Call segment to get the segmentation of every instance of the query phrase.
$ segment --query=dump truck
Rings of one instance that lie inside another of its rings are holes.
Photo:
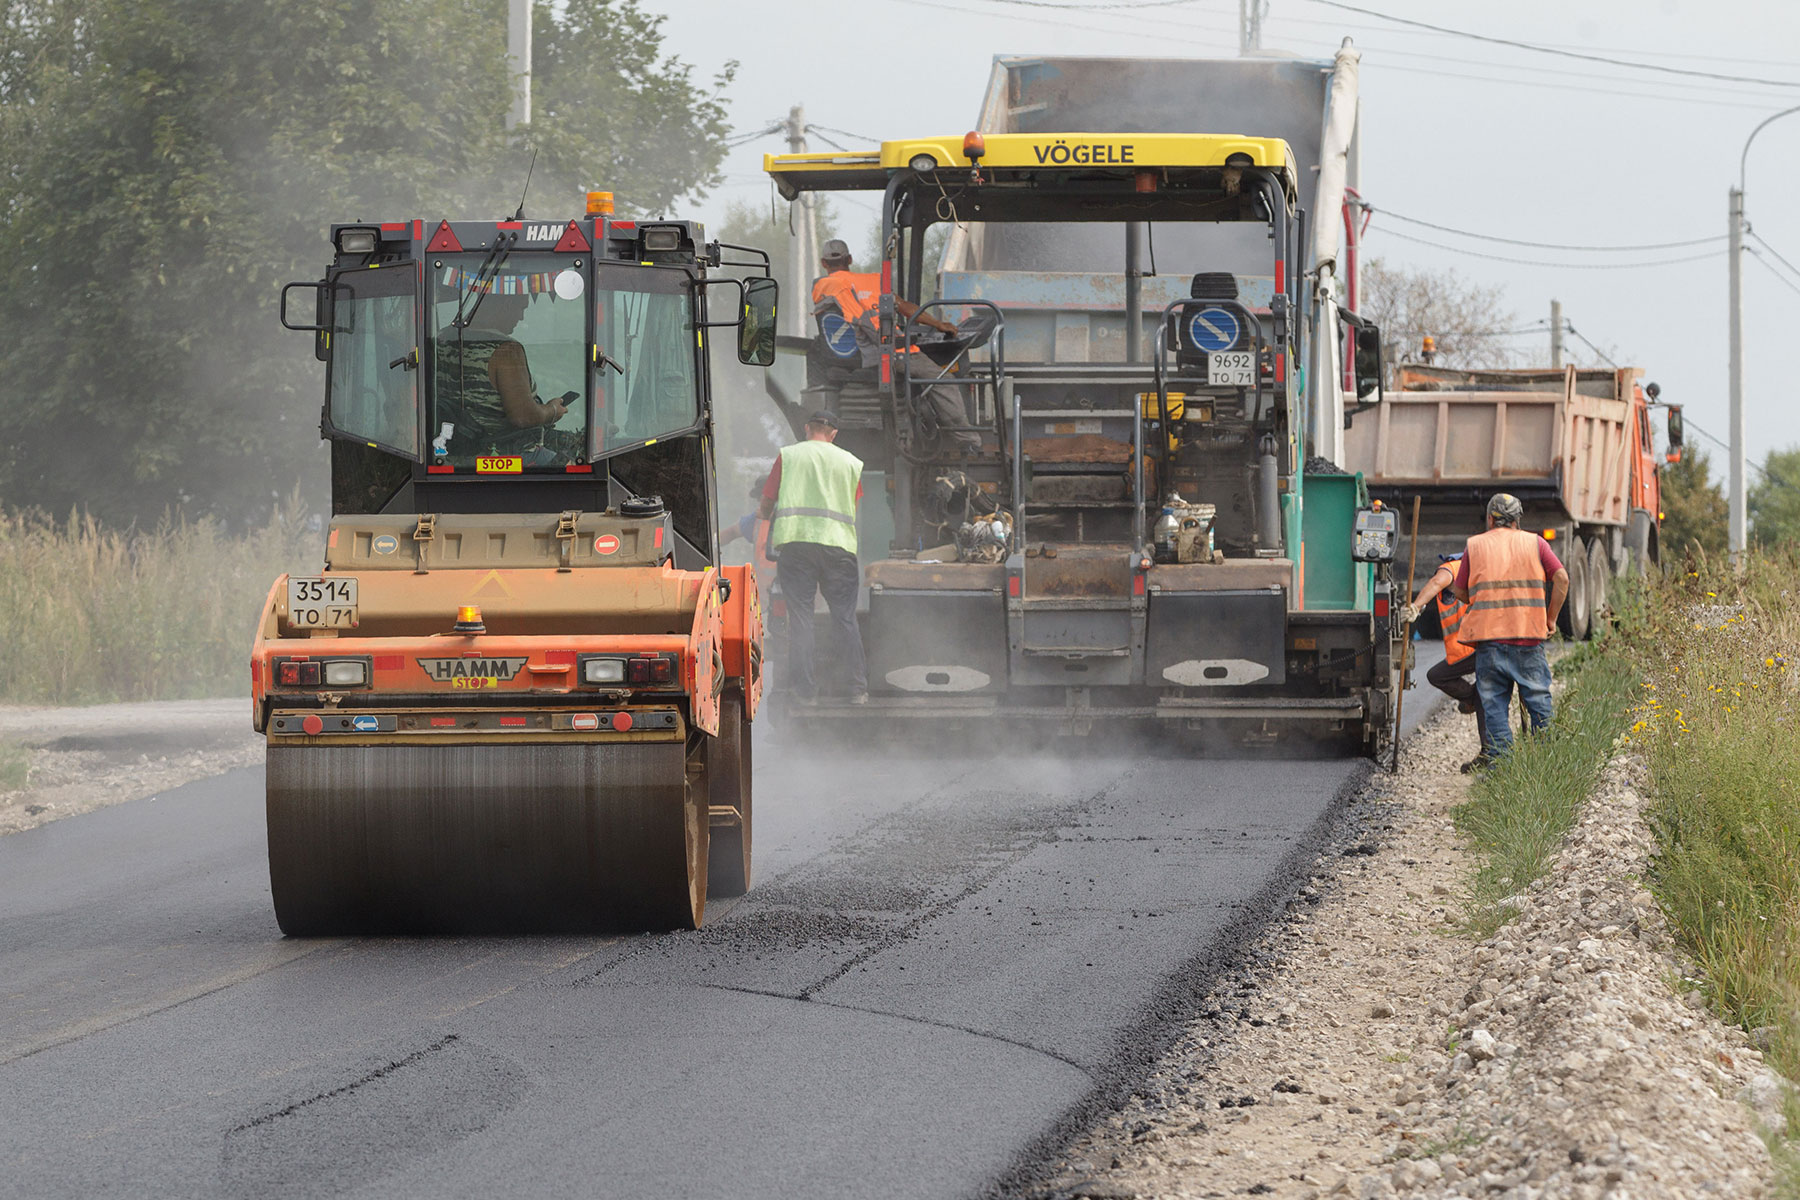
[[[853,330],[821,310],[801,410],[833,410],[845,445],[885,484],[861,515],[868,605],[862,621],[871,699],[852,708],[823,699],[803,720],[891,723],[908,718],[1031,720],[1072,735],[1134,722],[1214,750],[1290,740],[1376,753],[1389,737],[1395,689],[1390,582],[1379,564],[1395,523],[1337,463],[1345,413],[1380,403],[1380,332],[1340,303],[1338,230],[1354,136],[1356,56],[1348,49],[1334,63],[999,59],[978,126],[965,135],[888,140],[876,151],[768,156],[764,165],[783,196],[859,190],[880,197],[879,318]],[[1303,214],[1302,187],[1334,221],[1315,239]],[[927,238],[936,225],[950,228],[942,260],[927,265]],[[1196,115],[1233,120],[1222,132],[1192,132]],[[892,530],[887,546],[870,547],[873,526]],[[955,326],[954,335],[931,331],[927,315]],[[1304,158],[1283,135],[1299,127]]]
[[[1549,539],[1570,574],[1569,596],[1560,619],[1563,635],[1580,641],[1600,626],[1615,576],[1643,573],[1659,562],[1660,470],[1652,411],[1665,408],[1671,453],[1678,454],[1683,440],[1680,408],[1661,402],[1657,384],[1642,385],[1640,368],[1469,370],[1409,362],[1397,368],[1397,384],[1379,411],[1357,418],[1346,435],[1348,463],[1367,478],[1372,495],[1399,507],[1421,498],[1418,562],[1435,566],[1441,556],[1460,552],[1467,538],[1483,528],[1486,500],[1496,492],[1514,493],[1525,506],[1523,526]]]
[[[332,512],[320,571],[276,579],[257,623],[251,665],[254,728],[266,735],[268,851],[275,917],[288,935],[384,932],[699,927],[708,897],[744,892],[751,864],[751,725],[762,693],[761,604],[750,569],[718,567],[707,343],[715,329],[734,330],[742,362],[772,362],[776,286],[760,253],[708,242],[694,221],[617,219],[608,193],[593,194],[584,215],[547,220],[414,220],[331,225],[332,259],[322,279],[283,287],[282,324],[311,334],[326,375],[321,431],[330,446]]]

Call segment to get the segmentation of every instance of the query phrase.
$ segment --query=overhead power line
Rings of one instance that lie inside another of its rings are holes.
[[[1484,43],[1509,47],[1547,55],[1624,68],[1681,76],[1785,88],[1800,88],[1800,81],[1773,79],[1690,69],[1561,49],[1555,47],[1476,33],[1397,16],[1337,0],[1311,0],[1322,6],[1356,13],[1399,25],[1412,27]],[[1023,4],[1027,0],[1006,0]]]
[[[1796,278],[1800,278],[1800,270],[1761,236],[1752,229],[1746,228],[1745,232],[1787,268]]]
[[[1639,262],[1600,262],[1586,263],[1552,262],[1492,254],[1435,241],[1389,229],[1381,232],[1388,236],[1466,256],[1513,264],[1556,269],[1595,270],[1618,270],[1662,267],[1694,262],[1721,257],[1726,251],[1720,250],[1690,256]]]
[[[1775,279],[1796,294],[1800,294],[1800,287],[1784,275],[1776,268],[1754,247],[1744,247],[1745,251],[1768,270]]]
[[[1393,219],[1446,233],[1489,242],[1546,250],[1604,253],[1659,251],[1692,247],[1726,240],[1730,235],[1721,234],[1687,240],[1657,243],[1608,245],[1589,245],[1563,244],[1515,239],[1455,228],[1398,213],[1390,209],[1369,205],[1367,210]]]

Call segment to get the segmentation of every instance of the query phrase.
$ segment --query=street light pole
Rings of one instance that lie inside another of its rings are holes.
[[[1729,190],[1729,330],[1728,341],[1729,435],[1728,546],[1733,563],[1739,563],[1747,545],[1742,378],[1743,362],[1741,268],[1743,217],[1743,193],[1740,187]]]
[[[1756,136],[1775,120],[1800,111],[1800,106],[1794,106],[1771,115],[1755,126],[1745,141],[1740,157],[1739,185],[1729,191],[1728,241],[1729,253],[1729,363],[1728,378],[1730,413],[1729,501],[1728,506],[1729,550],[1734,563],[1740,563],[1747,544],[1744,425],[1742,382],[1743,360],[1741,266],[1743,233],[1748,229],[1744,219],[1744,198],[1748,151]]]

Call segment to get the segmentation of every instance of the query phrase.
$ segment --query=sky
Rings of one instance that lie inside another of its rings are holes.
[[[1763,118],[1800,103],[1800,3],[1787,0],[1516,0],[1504,5],[1415,0],[1358,0],[1363,14],[1315,0],[1267,0],[1262,47],[1327,60],[1345,35],[1362,50],[1362,194],[1377,210],[1364,251],[1409,268],[1453,269],[1466,280],[1501,287],[1520,327],[1546,326],[1553,297],[1577,332],[1621,364],[1642,366],[1667,401],[1684,404],[1691,442],[1709,449],[1722,476],[1726,457],[1703,433],[1729,438],[1727,204],[1747,135]],[[972,128],[995,54],[1221,58],[1237,54],[1237,0],[842,0],[641,0],[644,11],[665,13],[665,49],[707,75],[729,59],[740,65],[727,95],[735,131],[752,135],[803,103],[809,124],[853,149],[877,139],[956,133]],[[1800,446],[1800,396],[1784,380],[1800,317],[1800,112],[1759,132],[1747,159],[1746,213],[1754,232],[1744,264],[1746,446],[1753,464],[1771,450]],[[774,135],[752,138],[730,153],[725,184],[697,205],[700,218],[717,222],[732,199],[767,208],[771,195],[761,155],[786,149]],[[1384,15],[1631,64],[1653,64],[1659,71],[1535,52],[1404,26]],[[1582,253],[1544,246],[1660,246],[1713,239],[1664,249]],[[1511,337],[1549,360],[1548,331]],[[1517,242],[1486,241],[1401,221],[1401,217]],[[1573,337],[1570,350],[1585,365],[1599,360]],[[1752,84],[1673,72],[1754,77]],[[847,223],[864,214],[845,204]]]

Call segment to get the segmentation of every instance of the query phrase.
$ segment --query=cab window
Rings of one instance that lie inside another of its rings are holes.
[[[595,338],[600,353],[596,383],[596,410],[601,432],[602,455],[691,428],[699,422],[700,398],[697,377],[697,334],[691,288],[686,272],[666,269],[602,267],[602,285],[597,296]]]
[[[377,445],[415,459],[419,457],[417,382],[416,268],[412,263],[343,273],[332,280],[332,319],[328,337],[329,362],[326,406],[328,427],[337,435]]]
[[[518,253],[493,263],[476,254],[447,256],[431,261],[432,402],[427,429],[434,464],[467,467],[482,459],[517,459],[514,469],[557,469],[588,460],[585,279],[564,255]]]

